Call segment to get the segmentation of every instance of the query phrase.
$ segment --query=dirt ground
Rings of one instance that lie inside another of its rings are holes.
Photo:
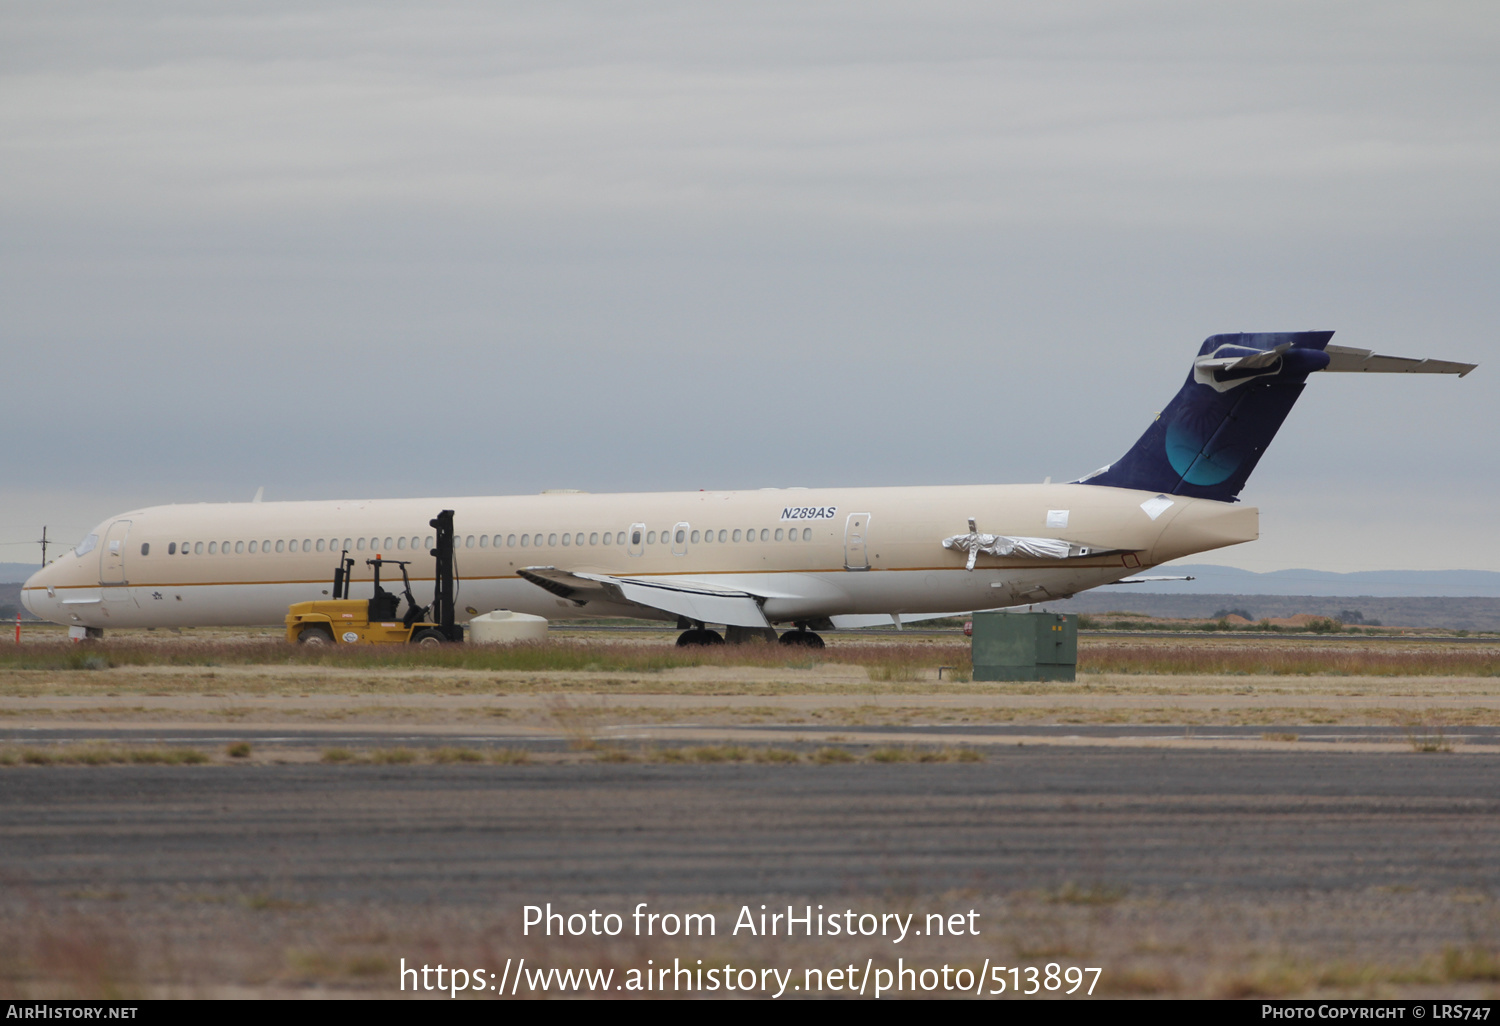
[[[756,967],[907,963],[1103,966],[1099,993],[1114,996],[1495,996],[1500,993],[1500,874],[1493,857],[1500,777],[1500,685],[1495,678],[1082,674],[1074,684],[989,684],[938,680],[935,668],[908,680],[872,680],[868,667],[838,664],[834,645],[829,661],[807,669],[704,666],[642,674],[329,668],[314,666],[119,667],[93,670],[0,670],[0,753],[192,746],[209,765],[47,765],[0,757],[0,980],[10,996],[396,996],[399,959],[502,970],[508,958],[561,967],[637,968],[687,957]],[[542,938],[520,934],[520,907],[543,899],[625,911],[670,893],[675,907],[734,913],[765,900],[861,905],[885,911],[979,908],[985,939],[929,937],[905,950],[867,939],[798,938],[760,946],[724,936],[690,945],[662,938]],[[881,764],[875,752],[976,752],[974,764]],[[476,765],[437,766],[433,747],[480,753]],[[382,890],[370,882],[421,868],[422,886]],[[372,754],[400,745],[419,753],[408,763],[379,763]],[[492,765],[491,752],[531,752],[530,767]],[[772,749],[795,756],[784,770],[754,760]],[[816,751],[850,752],[846,765],[820,765]],[[718,750],[667,764],[662,751]]]

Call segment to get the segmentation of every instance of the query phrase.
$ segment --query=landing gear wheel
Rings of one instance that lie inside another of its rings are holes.
[[[821,649],[825,647],[823,639],[816,633],[802,629],[787,631],[779,636],[779,643],[786,646],[794,646]]]
[[[298,635],[298,644],[319,647],[334,645],[334,638],[330,629],[320,626],[311,626],[303,629]]]
[[[676,641],[676,647],[691,647],[724,645],[724,638],[718,632],[706,629],[692,629],[683,632]]]
[[[448,640],[440,631],[434,628],[425,628],[415,633],[410,642],[416,645],[429,647],[445,644]]]

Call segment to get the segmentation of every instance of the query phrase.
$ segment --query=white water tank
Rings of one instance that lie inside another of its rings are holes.
[[[543,617],[506,610],[496,610],[473,618],[467,624],[469,631],[469,643],[474,644],[507,644],[522,641],[534,641],[545,640],[549,622]]]

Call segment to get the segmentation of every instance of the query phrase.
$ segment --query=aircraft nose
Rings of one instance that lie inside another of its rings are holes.
[[[31,575],[22,587],[21,600],[27,611],[37,618],[47,620],[54,619],[49,614],[52,610],[47,607],[47,568],[44,567]]]

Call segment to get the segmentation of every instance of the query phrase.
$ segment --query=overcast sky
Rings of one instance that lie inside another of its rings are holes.
[[[1485,363],[1467,379],[1317,375],[1242,496],[1262,509],[1262,541],[1205,557],[1253,569],[1500,568],[1496,331],[1500,302],[1500,9],[1493,2],[1205,3],[370,3],[30,3],[0,2],[0,330],[7,442],[0,458],[0,561],[31,560],[41,524],[71,542],[109,514],[154,503],[297,498],[839,485],[907,485],[1072,479],[1120,456],[1176,390],[1204,336],[1238,330],[1337,329],[1336,344]]]

